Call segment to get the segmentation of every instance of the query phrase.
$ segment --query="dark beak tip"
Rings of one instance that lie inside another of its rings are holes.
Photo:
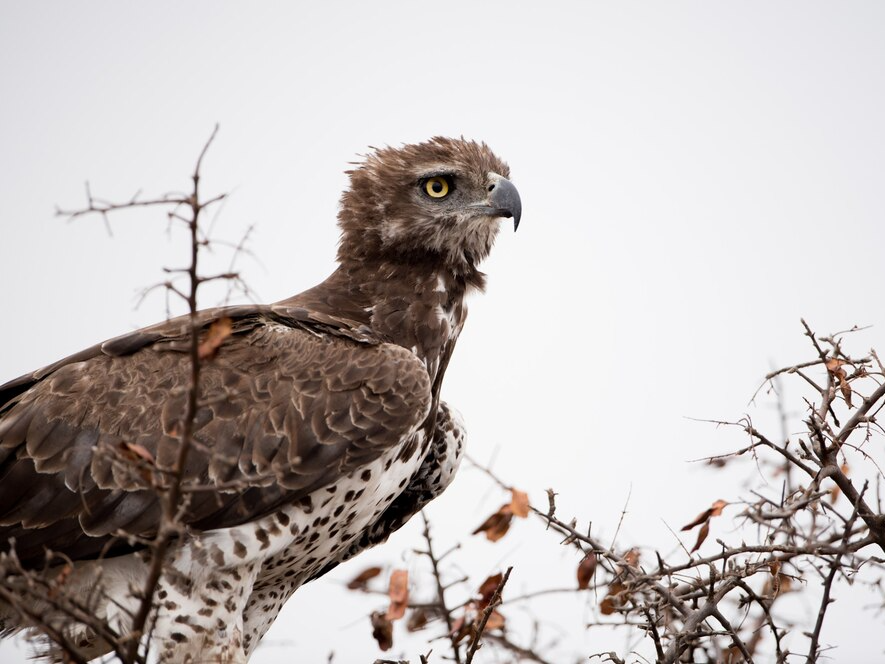
[[[521,217],[521,201],[517,188],[508,180],[502,179],[495,188],[490,199],[490,204],[514,219],[514,232],[518,229]]]

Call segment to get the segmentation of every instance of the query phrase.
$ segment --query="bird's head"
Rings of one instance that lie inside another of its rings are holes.
[[[484,144],[462,139],[435,137],[426,142],[401,147],[377,149],[353,170],[349,171],[350,187],[342,196],[339,221],[342,231],[338,260],[347,260],[441,261],[456,273],[470,273],[488,255],[503,218],[512,218],[516,229],[521,215],[521,202],[517,190],[508,179],[509,167]]]

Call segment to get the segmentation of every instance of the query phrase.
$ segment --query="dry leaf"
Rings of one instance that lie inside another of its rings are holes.
[[[482,611],[490,602],[495,592],[503,579],[503,575],[499,573],[487,578],[481,585],[478,592],[479,592],[480,597],[478,601],[477,611]]]
[[[624,591],[624,587],[619,581],[613,581],[609,586],[609,591],[603,600],[600,604],[600,612],[604,615],[611,615],[617,610],[617,606],[620,606],[619,595]]]
[[[698,550],[703,543],[707,537],[709,533],[709,520],[703,524],[698,534],[696,542],[690,552],[693,553]]]
[[[840,488],[836,484],[830,489],[829,499],[831,504],[835,504],[837,501],[841,492]]]
[[[851,388],[847,380],[840,381],[840,390],[847,407],[850,409],[852,406],[851,400],[852,392]]]
[[[498,511],[486,519],[472,534],[484,533],[489,541],[496,542],[508,532],[513,515],[512,510],[510,505],[503,505]]]
[[[791,589],[792,581],[790,577],[780,572],[782,566],[780,561],[772,561],[769,565],[770,576],[766,581],[763,587],[762,596],[774,597],[780,594],[787,592]]]
[[[834,484],[830,491],[830,500],[831,504],[835,504],[839,496],[841,491],[838,485]],[[839,467],[842,473],[847,476],[849,470],[849,466],[847,464],[843,464]]]
[[[627,565],[631,567],[637,567],[639,562],[640,556],[640,552],[635,548],[630,550],[624,555],[624,560]]]
[[[692,521],[681,528],[681,531],[687,531],[707,521],[712,517],[721,515],[724,507],[728,505],[728,502],[720,499],[715,501],[712,506],[700,514]]]
[[[588,589],[594,576],[598,561],[596,554],[591,552],[584,557],[579,564],[577,570],[577,574],[578,588],[582,590]]]
[[[852,391],[845,371],[842,367],[846,362],[837,358],[830,358],[826,360],[825,365],[827,369],[834,377],[848,408],[852,408],[851,399]]]
[[[386,618],[391,621],[397,620],[403,616],[407,607],[408,601],[408,570],[394,570],[391,574],[388,594],[390,598],[390,605],[386,614]]]
[[[54,580],[54,583],[49,588],[47,594],[48,598],[54,598],[64,586],[73,570],[73,566],[70,564],[65,564],[61,569]]]
[[[516,489],[511,489],[512,499],[510,504],[510,508],[513,515],[518,517],[525,518],[528,516],[530,507],[529,500],[527,494]]]
[[[721,515],[724,508],[726,506],[730,503],[721,499],[715,501],[711,507],[711,512],[710,516],[713,517]]]
[[[214,358],[218,350],[223,343],[232,333],[232,320],[227,317],[222,317],[212,322],[206,335],[199,345],[198,350],[198,356],[200,360],[204,360]]]
[[[349,582],[346,587],[352,590],[367,590],[367,585],[368,581],[377,576],[382,572],[382,568],[378,567],[369,567],[361,572]]]
[[[502,629],[505,625],[505,620],[504,616],[494,609],[490,614],[485,626],[485,630],[489,630]]]
[[[762,596],[767,597],[775,597],[779,595],[791,591],[792,580],[789,576],[782,574],[777,574],[768,578],[765,583],[762,590]]]
[[[131,443],[123,441],[120,445],[127,455],[134,460],[140,459],[152,465],[155,463],[154,457],[149,450],[139,444]]]
[[[407,630],[410,632],[415,632],[424,628],[429,621],[429,617],[426,611],[421,607],[410,612],[409,616],[406,623]]]
[[[781,594],[788,592],[792,589],[792,577],[782,574],[778,576],[778,592]]]
[[[732,645],[724,652],[721,664],[742,664],[745,660],[742,652],[739,647]]]
[[[457,645],[458,644],[470,635],[473,631],[473,623],[467,621],[465,615],[460,616],[452,625],[452,629],[449,635]]]
[[[372,636],[377,641],[379,648],[383,651],[389,650],[393,644],[392,632],[393,628],[391,621],[387,619],[385,613],[380,611],[371,613]]]

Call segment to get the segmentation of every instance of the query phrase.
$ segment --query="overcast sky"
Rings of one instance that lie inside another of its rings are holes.
[[[372,145],[397,145],[443,134],[484,140],[509,163],[525,209],[519,233],[504,232],[486,265],[488,293],[471,301],[471,314],[448,373],[443,396],[467,418],[470,452],[543,504],[547,486],[560,492],[561,513],[593,520],[595,533],[611,537],[629,494],[629,507],[618,541],[671,551],[677,544],[667,528],[680,526],[716,499],[738,497],[749,469],[719,475],[686,461],[736,447],[743,439],[688,418],[738,419],[744,412],[772,425],[770,402],[747,403],[770,366],[809,358],[799,317],[823,333],[870,324],[855,340],[857,352],[885,344],[883,177],[885,173],[885,5],[877,2],[448,2],[444,3],[4,2],[0,5],[0,312],[0,381],[166,315],[162,296],[135,307],[137,292],[163,278],[161,266],[182,264],[187,244],[157,214],[128,214],[113,221],[111,238],[98,218],[67,223],[53,215],[54,206],[82,206],[86,179],[96,194],[113,199],[185,188],[196,156],[217,121],[221,131],[204,164],[206,191],[232,193],[216,222],[215,235],[237,241],[252,224],[251,258],[237,264],[260,301],[275,301],[317,283],[334,268],[335,215],[348,164]],[[365,615],[380,602],[347,594],[339,583],[369,563],[415,566],[416,523],[389,543],[298,593],[287,606],[253,662],[324,662],[332,649],[340,662],[369,662],[377,655]],[[527,523],[493,546],[468,534],[504,497],[468,469],[431,511],[441,544],[465,541],[459,565],[478,582],[502,565],[514,564],[513,589],[571,583],[574,560]],[[873,600],[857,591],[839,597],[824,641],[837,644],[836,661],[860,661],[883,650],[885,630],[858,607]],[[582,630],[594,607],[577,599],[542,605],[564,635],[559,657],[622,648],[625,639]],[[3,662],[25,661],[23,651],[0,645]],[[802,621],[817,609],[810,604],[795,610]],[[202,306],[217,305],[220,293],[206,293]],[[865,625],[871,641],[852,638]]]

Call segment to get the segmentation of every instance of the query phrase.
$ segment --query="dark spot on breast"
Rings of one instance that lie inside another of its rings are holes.
[[[183,634],[179,632],[174,632],[170,634],[170,638],[177,643],[182,643],[186,641],[187,637]]]
[[[283,512],[278,512],[276,515],[277,520],[279,521],[282,526],[287,526],[290,522],[290,517]]]
[[[240,558],[244,558],[247,553],[247,549],[245,545],[240,541],[236,541],[234,544],[233,551],[236,556]]]
[[[371,477],[371,470],[367,469],[362,472],[360,476],[361,480],[365,482],[369,480]]]

